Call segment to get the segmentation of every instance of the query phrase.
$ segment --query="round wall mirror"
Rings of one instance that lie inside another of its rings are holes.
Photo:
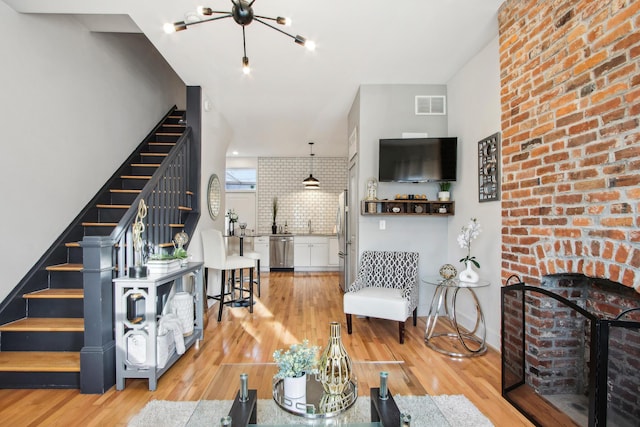
[[[213,221],[215,220],[219,214],[221,201],[221,187],[219,179],[216,174],[212,174],[209,179],[207,194],[208,206],[210,215]]]

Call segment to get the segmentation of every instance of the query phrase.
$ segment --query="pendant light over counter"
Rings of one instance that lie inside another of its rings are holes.
[[[310,154],[311,158],[310,163],[310,176],[303,180],[303,182],[305,189],[315,189],[319,188],[320,184],[319,180],[313,177],[312,172],[313,174],[313,156],[314,158],[313,148],[314,142],[309,142],[310,150]]]

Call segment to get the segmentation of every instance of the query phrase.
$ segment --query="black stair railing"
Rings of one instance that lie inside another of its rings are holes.
[[[156,253],[161,252],[162,246],[172,243],[176,228],[181,229],[187,216],[183,208],[191,208],[191,194],[197,190],[198,184],[196,177],[192,176],[192,168],[190,163],[192,146],[191,129],[188,127],[137,197],[112,232],[110,238],[114,245],[114,260],[118,278],[127,275],[128,268],[135,265],[133,246],[132,224],[135,220],[140,201],[144,200],[148,207],[143,237],[148,246],[152,247]]]

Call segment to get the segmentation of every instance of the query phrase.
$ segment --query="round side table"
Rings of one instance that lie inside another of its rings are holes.
[[[447,279],[437,276],[424,278],[422,282],[436,287],[432,300],[426,322],[425,343],[434,350],[452,357],[471,357],[481,355],[486,352],[486,329],[484,317],[480,304],[474,290],[475,288],[486,287],[490,285],[489,281],[484,280],[474,283],[460,281],[459,278]],[[460,290],[467,290],[470,294],[475,305],[476,313],[475,326],[470,330],[462,329],[457,321],[456,304],[457,297]],[[438,338],[453,340],[460,343],[463,351],[458,351],[443,347]],[[434,332],[439,319],[448,321],[455,332]]]

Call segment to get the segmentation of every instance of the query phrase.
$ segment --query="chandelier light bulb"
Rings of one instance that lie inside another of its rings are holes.
[[[304,45],[307,49],[309,51],[315,51],[316,47],[316,46],[315,42],[311,40],[307,40]]]
[[[290,18],[286,17],[277,17],[276,20],[277,23],[281,25],[290,26],[291,26],[292,22],[292,21]]]
[[[211,8],[202,6],[198,6],[197,11],[198,14],[201,15],[205,16],[209,16],[213,14],[213,12]]]
[[[176,30],[174,24],[170,23],[166,23],[163,25],[163,29],[166,34],[171,34],[176,32]]]
[[[250,69],[248,57],[243,57],[243,65],[242,69],[244,74],[247,75],[248,75],[251,73],[251,69]]]

